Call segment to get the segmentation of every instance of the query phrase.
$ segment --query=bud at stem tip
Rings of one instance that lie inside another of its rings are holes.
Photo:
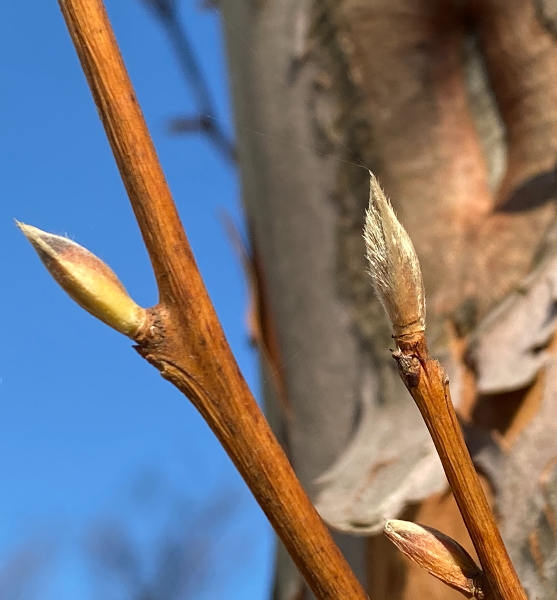
[[[416,253],[409,236],[398,220],[390,203],[373,174],[370,171],[370,199],[365,221],[364,234],[369,270],[375,291],[387,313],[392,325],[395,336],[425,331],[425,295],[421,271]]]

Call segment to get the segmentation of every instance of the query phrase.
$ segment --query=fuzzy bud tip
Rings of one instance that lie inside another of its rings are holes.
[[[144,322],[146,311],[133,301],[113,271],[100,259],[80,245],[65,237],[47,233],[38,228],[15,221],[16,223],[32,245],[49,272],[69,296],[91,314],[118,331],[130,337],[134,336]]]
[[[409,236],[397,218],[391,205],[374,175],[370,171],[370,199],[365,221],[364,234],[369,270],[376,294],[384,307],[392,324],[395,337],[425,331],[425,294],[421,271],[416,253]]]

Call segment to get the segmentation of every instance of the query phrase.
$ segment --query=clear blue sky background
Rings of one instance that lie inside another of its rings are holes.
[[[3,566],[20,549],[37,548],[45,558],[36,590],[24,592],[24,600],[75,600],[126,596],[109,594],[98,585],[103,575],[92,570],[88,550],[93,534],[109,522],[128,532],[148,579],[156,567],[158,543],[168,532],[175,536],[212,534],[208,554],[198,545],[196,551],[210,559],[197,568],[200,584],[192,597],[248,600],[268,597],[272,540],[266,521],[219,445],[189,402],[134,352],[129,341],[85,313],[59,290],[13,222],[14,218],[54,233],[66,234],[101,257],[114,269],[134,299],[144,306],[155,304],[157,297],[153,276],[128,200],[74,50],[55,0],[0,3],[0,78],[3,93],[0,115],[0,211],[2,343],[0,347],[0,586]],[[234,352],[251,387],[257,392],[257,360],[247,344],[244,317],[247,299],[243,275],[217,216],[222,206],[240,221],[238,174],[200,136],[170,136],[166,130],[168,118],[187,114],[194,107],[167,40],[155,19],[139,0],[106,0],[109,14],[199,265]],[[199,11],[192,0],[180,0],[183,18],[213,91],[224,126],[231,132],[231,118],[218,14]],[[193,526],[211,508],[210,527]],[[214,517],[221,511],[229,515],[223,523]]]

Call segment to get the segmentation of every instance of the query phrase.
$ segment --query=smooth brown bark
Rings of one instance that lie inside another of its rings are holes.
[[[152,262],[160,294],[160,303],[150,310],[150,323],[137,335],[138,351],[170,381],[189,397],[216,434],[249,486],[316,596],[321,599],[363,599],[367,597],[331,538],[327,529],[306,495],[248,388],[232,355],[196,265],[121,56],[105,10],[101,0],[61,0],[60,5],[90,86]]]

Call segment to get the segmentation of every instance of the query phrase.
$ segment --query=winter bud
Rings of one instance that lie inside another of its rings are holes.
[[[144,322],[146,311],[133,301],[113,271],[103,262],[89,251],[68,238],[47,233],[37,228],[15,221],[35,249],[40,258],[50,273],[68,295],[87,311],[111,327],[132,338]]]
[[[398,520],[387,520],[384,530],[385,534],[403,554],[446,584],[470,597],[483,598],[482,584],[483,580],[483,573],[470,556],[455,540],[432,528],[410,522]]]
[[[417,256],[409,236],[398,220],[390,203],[373,175],[370,171],[370,199],[365,221],[364,234],[370,273],[375,291],[387,313],[392,325],[395,336],[425,331],[425,296],[422,276]]]

